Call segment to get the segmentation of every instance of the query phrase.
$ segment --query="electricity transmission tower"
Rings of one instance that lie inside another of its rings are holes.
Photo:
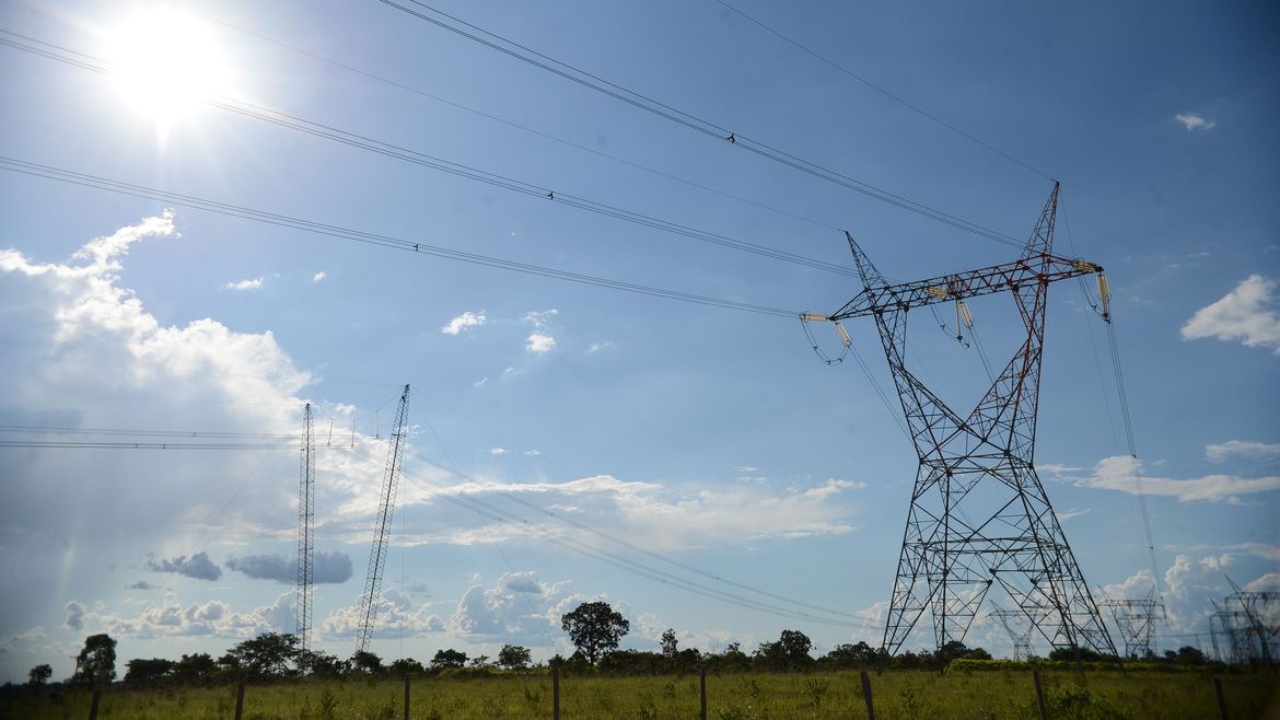
[[[1029,624],[1024,628],[1020,626],[1021,621],[1026,619],[1027,615],[1023,610],[1005,610],[993,604],[994,609],[990,614],[999,619],[1013,643],[1013,661],[1026,661],[1032,657],[1031,639],[1035,631],[1035,623]]]
[[[1099,605],[1109,608],[1112,616],[1123,637],[1125,645],[1125,657],[1143,659],[1149,656],[1156,621],[1165,619],[1164,606],[1154,599],[1154,589],[1146,599],[1118,599],[1104,598]]]
[[[882,646],[889,656],[897,653],[924,612],[931,612],[937,648],[963,639],[992,587],[1001,587],[1053,648],[1086,648],[1113,655],[1115,648],[1033,465],[1047,290],[1052,282],[1097,273],[1102,290],[1101,266],[1051,254],[1059,188],[1057,183],[1020,258],[1008,263],[915,282],[889,285],[848,233],[849,244],[865,289],[829,317],[805,315],[805,319],[842,320],[870,315],[877,327],[919,462]],[[907,313],[913,308],[968,299],[1008,291],[1025,326],[1026,338],[968,416],[959,415],[906,367]]]
[[[304,409],[304,431],[301,452],[299,491],[299,514],[296,607],[296,633],[301,649],[309,649],[309,638],[312,622],[312,607],[314,540],[313,536],[314,516],[315,469],[312,426],[312,405],[307,403]]]
[[[1273,591],[1243,591],[1235,582],[1227,578],[1235,592],[1224,599],[1223,607],[1215,606],[1217,611],[1213,617],[1226,637],[1230,648],[1230,662],[1234,664],[1256,664],[1271,665],[1276,661],[1278,640],[1280,636],[1280,593]],[[1218,651],[1217,630],[1211,622],[1212,637],[1216,655]]]
[[[401,448],[407,420],[409,385],[406,385],[401,396],[392,432],[391,443],[383,483],[379,513],[370,558],[362,608],[362,618],[358,633],[357,652],[366,652],[372,635],[386,554],[386,542],[388,530],[393,513],[401,460]]]

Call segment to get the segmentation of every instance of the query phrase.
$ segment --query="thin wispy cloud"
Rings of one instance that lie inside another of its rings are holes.
[[[1181,328],[1181,337],[1185,340],[1214,338],[1225,341],[1240,341],[1244,346],[1271,348],[1275,354],[1280,354],[1280,315],[1276,312],[1275,280],[1254,274],[1242,281],[1235,289],[1219,300],[1197,311]]]
[[[240,291],[249,291],[261,289],[264,285],[264,277],[256,278],[224,283],[221,289],[225,290]]]
[[[1205,453],[1207,458],[1213,461],[1221,461],[1231,457],[1240,456],[1256,458],[1271,457],[1280,457],[1280,444],[1248,441],[1231,440],[1224,443],[1206,445]]]
[[[484,325],[487,320],[486,314],[484,310],[477,312],[466,311],[450,320],[451,321],[440,329],[442,333],[455,336],[467,329]]]
[[[611,342],[606,341],[604,342],[595,342],[590,344],[587,349],[587,354],[595,354],[602,351],[613,348],[614,344]]]
[[[1280,475],[1249,478],[1226,474],[1212,474],[1197,478],[1178,479],[1150,476],[1143,472],[1138,461],[1130,456],[1115,456],[1101,460],[1089,476],[1066,479],[1080,487],[1112,490],[1133,494],[1172,497],[1183,503],[1201,502],[1220,503],[1239,503],[1244,496],[1280,491]]]
[[[1183,125],[1188,132],[1203,131],[1207,131],[1216,127],[1216,122],[1199,115],[1190,113],[1184,114],[1180,114],[1175,115],[1176,121]]]

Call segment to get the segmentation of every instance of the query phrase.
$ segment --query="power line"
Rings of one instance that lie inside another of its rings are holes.
[[[702,596],[745,608],[791,618],[845,627],[857,627],[846,620],[823,617],[750,598],[734,592],[723,590],[653,567],[619,554],[547,529],[511,511],[477,498],[449,492],[408,470],[402,470],[402,480],[428,493],[530,536],[633,574]],[[337,447],[338,452],[366,463],[372,463],[377,460],[370,454],[359,450]],[[465,481],[476,482],[467,475],[440,465],[415,454],[417,458]],[[745,586],[741,586],[760,594],[767,593]],[[804,605],[798,601],[787,599],[788,603]]]
[[[839,227],[825,222],[738,195],[636,162],[526,126],[503,117],[477,109],[418,88],[321,55],[208,15],[188,10],[192,14],[232,30],[261,40],[296,53],[381,83],[530,134],[584,152],[663,178],[761,209],[830,230],[840,231]]]
[[[770,316],[793,318],[799,315],[799,311],[717,298],[566,271],[452,249],[338,226],[171,192],[25,161],[0,155],[0,169],[131,196],[158,200],[176,205],[376,246],[554,279],[672,300]]]
[[[608,217],[692,239],[794,264],[844,275],[852,275],[851,268],[740,240],[566,193],[532,183],[458,163],[252,104],[225,99],[212,99],[205,102],[210,106],[367,151],[533,197],[546,198],[554,202]],[[0,33],[16,37],[38,46],[0,37],[1,44],[106,75],[114,75],[109,65],[98,58],[18,33],[0,29]]]
[[[827,57],[723,0],[712,0],[767,32],[862,84],[874,90],[889,99],[915,112],[987,150],[1052,182],[1054,178],[1039,170],[970,134],[869,80]]]
[[[1021,248],[1023,243],[1014,237],[986,228],[848,176],[732,131],[727,128],[660,102],[643,94],[633,91],[443,12],[418,0],[407,0],[422,10],[416,10],[394,0],[377,0],[385,5],[555,75],[707,136],[722,140],[765,158],[820,179],[964,231],[1002,243]]]

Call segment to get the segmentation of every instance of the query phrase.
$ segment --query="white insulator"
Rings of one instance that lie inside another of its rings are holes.
[[[1098,289],[1103,317],[1109,317],[1109,290],[1106,276],[1102,273],[1098,273],[1097,278]]]
[[[821,314],[805,312],[801,316],[803,321],[812,322],[824,322],[827,320],[827,316]]]
[[[849,333],[837,321],[835,328],[837,333],[845,347],[850,347],[852,342]]]
[[[966,304],[962,301],[957,301],[957,311],[963,324],[968,328],[972,328],[974,323],[973,317]]]

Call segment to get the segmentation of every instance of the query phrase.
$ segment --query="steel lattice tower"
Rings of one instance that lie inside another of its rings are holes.
[[[312,405],[307,403],[304,409],[304,431],[301,452],[299,495],[299,515],[296,606],[296,634],[301,649],[309,649],[309,637],[312,624],[312,607],[314,540],[313,534],[314,510],[315,466],[312,427]]]
[[[991,588],[1001,587],[1053,648],[1083,647],[1114,655],[1114,646],[1035,470],[1033,462],[1047,291],[1052,282],[1102,271],[1096,264],[1051,254],[1059,188],[1057,183],[1021,256],[1013,262],[921,281],[889,285],[849,234],[847,238],[865,289],[827,319],[837,321],[870,315],[875,321],[919,460],[882,647],[890,656],[897,653],[924,612],[932,613],[937,648],[964,638]],[[905,361],[909,309],[1007,291],[1013,296],[1027,337],[969,415],[961,417],[909,370]]]
[[[1032,656],[1031,638],[1035,631],[1035,624],[1030,624],[1023,628],[1018,623],[1026,619],[1026,613],[1021,610],[1005,610],[993,604],[994,609],[990,614],[998,619],[1010,637],[1013,644],[1013,661],[1028,661]]]
[[[401,396],[395,421],[393,427],[389,454],[385,472],[379,512],[370,558],[362,608],[362,618],[358,633],[357,652],[366,652],[372,635],[386,556],[386,542],[389,525],[393,515],[399,471],[402,457],[402,441],[405,431],[410,386],[406,385]]]
[[[1116,599],[1104,598],[1099,605],[1109,608],[1112,616],[1123,637],[1125,645],[1125,656],[1130,658],[1145,659],[1149,656],[1156,621],[1165,619],[1164,606],[1153,598],[1154,591],[1146,599]]]

